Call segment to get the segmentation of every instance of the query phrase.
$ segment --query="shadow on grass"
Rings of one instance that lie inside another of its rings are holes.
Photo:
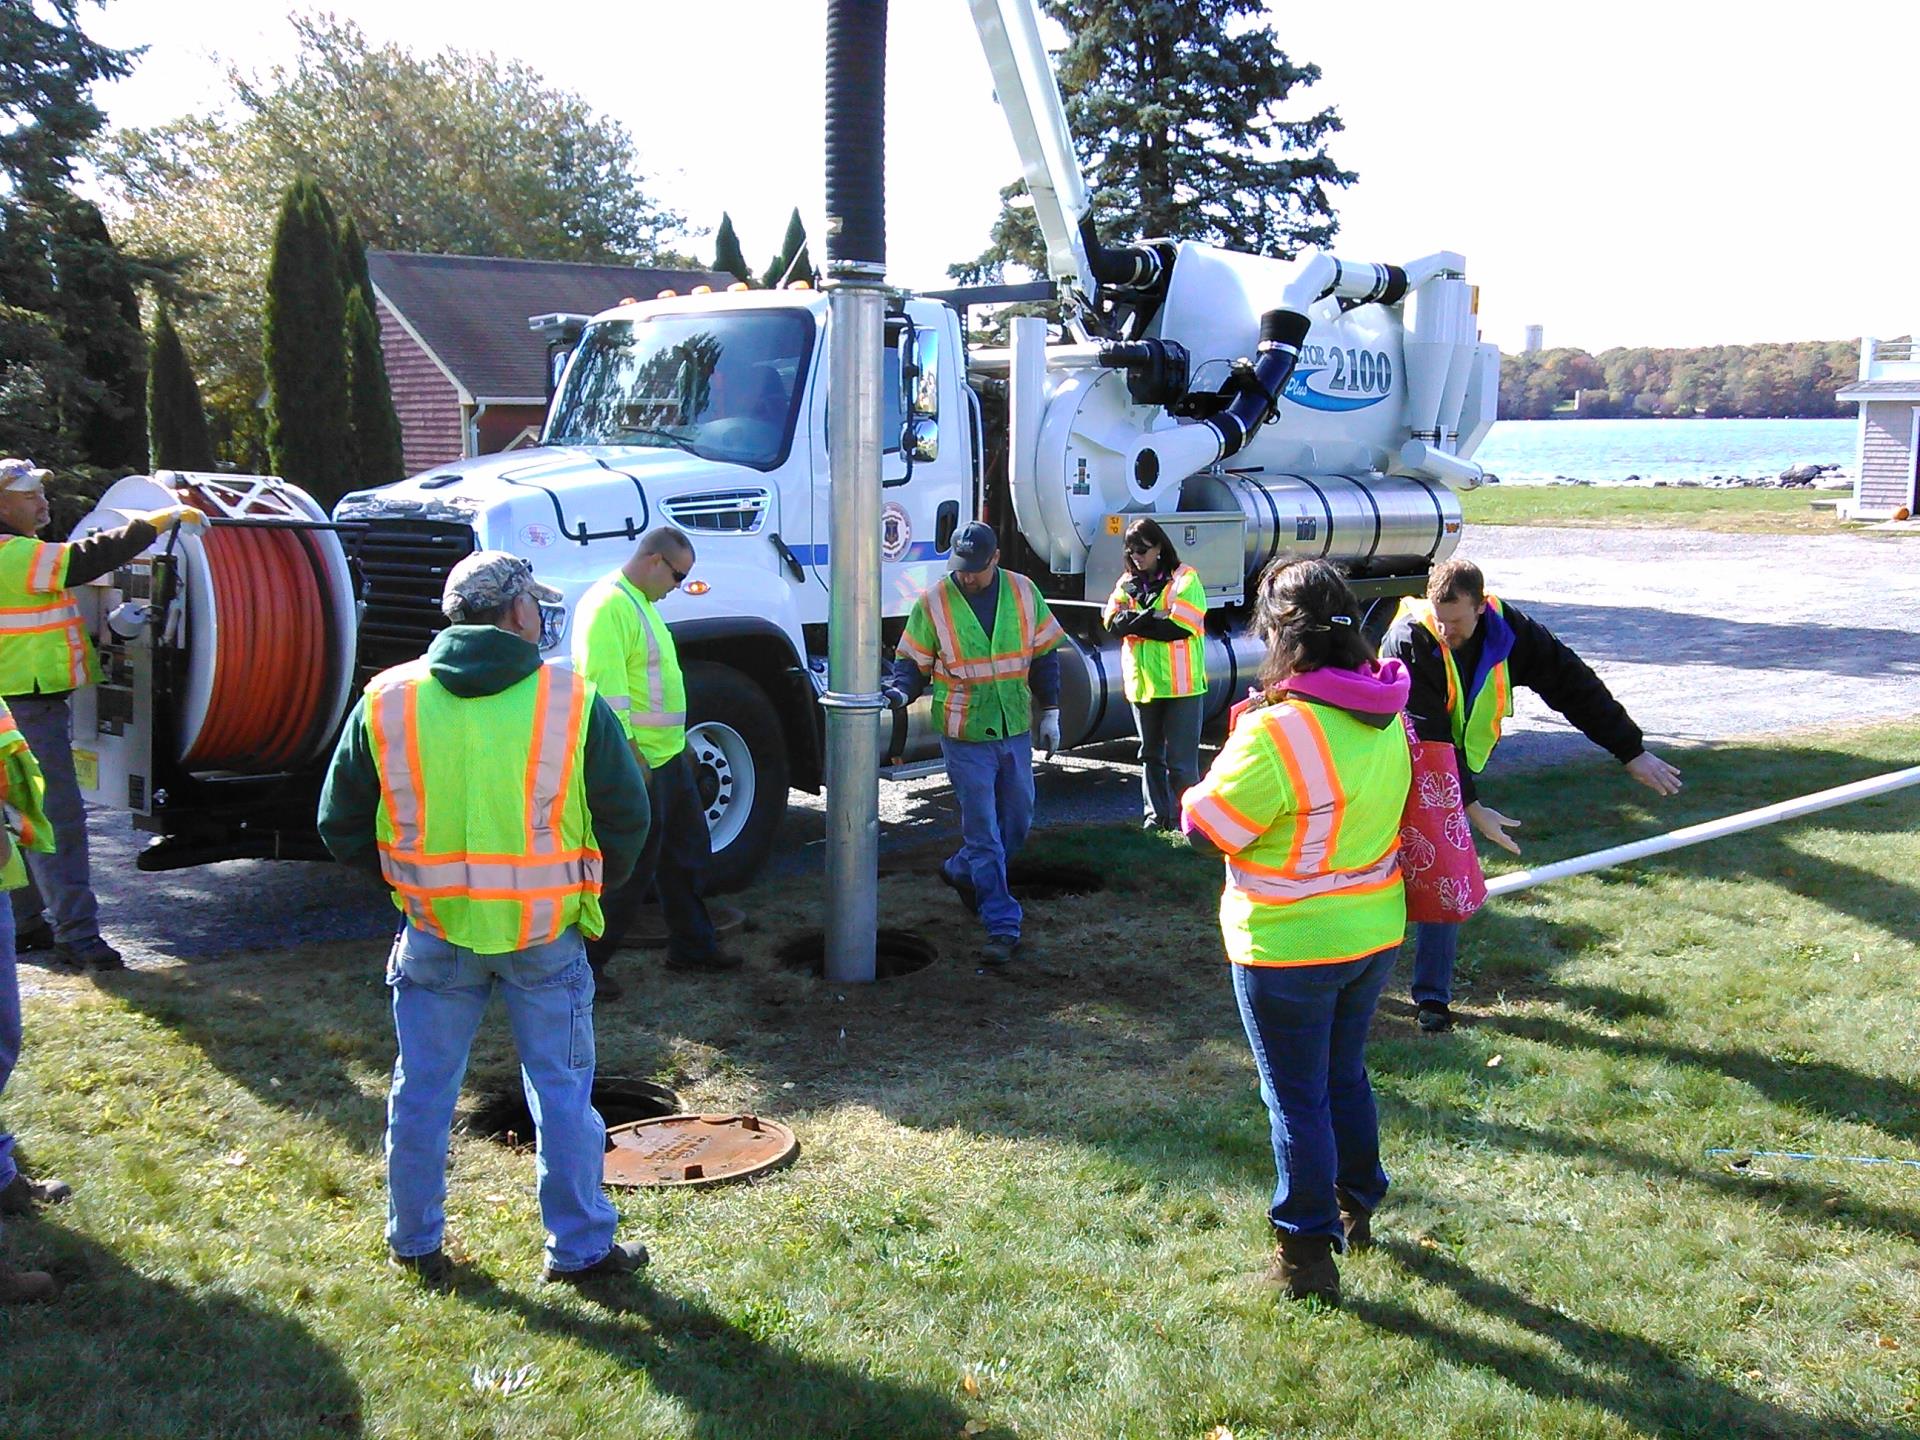
[[[1346,1310],[1369,1325],[1421,1342],[1445,1366],[1482,1368],[1546,1402],[1573,1400],[1605,1410],[1641,1434],[1656,1436],[1762,1436],[1788,1440],[1905,1440],[1912,1432],[1828,1415],[1808,1415],[1759,1400],[1695,1370],[1671,1350],[1640,1336],[1577,1319],[1435,1252],[1391,1241],[1380,1244],[1406,1272],[1451,1292],[1463,1304],[1525,1330],[1558,1348],[1561,1358],[1457,1329],[1400,1304],[1358,1298],[1347,1301]]]
[[[9,1229],[17,1263],[53,1270],[64,1290],[51,1304],[0,1310],[0,1410],[8,1440],[30,1440],[37,1436],[262,1437],[358,1436],[364,1433],[361,1394],[340,1360],[297,1321],[276,1309],[216,1290],[195,1294],[140,1273],[82,1234],[44,1220]]]
[[[693,1414],[691,1436],[715,1440],[785,1440],[827,1432],[852,1440],[949,1440],[962,1434],[969,1418],[947,1395],[810,1358],[782,1341],[756,1337],[695,1299],[660,1290],[640,1279],[610,1280],[583,1291],[592,1309],[585,1313],[572,1304],[546,1304],[500,1287],[487,1275],[470,1267],[460,1270],[455,1289],[457,1300],[509,1316],[530,1331],[563,1336],[602,1353],[617,1364],[644,1372],[653,1389],[678,1400]],[[1009,1432],[990,1426],[970,1433],[1005,1440]]]

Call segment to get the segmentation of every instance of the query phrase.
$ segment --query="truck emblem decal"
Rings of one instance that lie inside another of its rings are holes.
[[[537,548],[548,548],[555,542],[556,536],[552,528],[543,524],[533,523],[522,527],[519,533],[521,541],[529,546]]]
[[[1315,377],[1328,374],[1328,368],[1300,366],[1290,375],[1283,389],[1284,398],[1303,407],[1331,413],[1350,412],[1377,404],[1388,397],[1390,390],[1372,394],[1334,394],[1310,384]]]
[[[897,563],[905,557],[912,543],[912,528],[910,518],[905,508],[897,502],[889,502],[883,509],[881,532],[883,561],[887,563]]]

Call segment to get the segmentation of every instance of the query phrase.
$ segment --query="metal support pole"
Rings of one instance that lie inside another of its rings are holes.
[[[1502,875],[1488,882],[1487,893],[1489,899],[1570,877],[1743,832],[1920,784],[1920,765],[1652,837],[1543,866]]]

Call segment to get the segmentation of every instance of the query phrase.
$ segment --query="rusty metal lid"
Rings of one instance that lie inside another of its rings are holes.
[[[629,1187],[700,1186],[757,1175],[790,1162],[798,1152],[798,1140],[783,1124],[750,1114],[676,1115],[640,1120],[609,1128],[603,1178],[607,1185]]]

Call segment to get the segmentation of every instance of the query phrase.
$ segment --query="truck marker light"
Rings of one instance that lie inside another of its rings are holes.
[[[712,285],[702,284],[692,287],[689,293],[692,295],[705,295],[713,293],[713,289]]]
[[[686,582],[681,588],[684,593],[697,596],[707,594],[711,587],[707,581],[700,579],[696,579]]]
[[[792,290],[806,291],[813,288],[809,281],[801,280],[797,280],[788,283],[785,288]]]
[[[636,297],[629,296],[623,298],[619,303],[624,306],[639,303]]]
[[[737,281],[730,284],[726,287],[729,292],[744,292],[750,289],[749,285],[743,281]]]
[[[675,298],[678,293],[675,289],[669,288],[658,291],[655,298],[658,299]]]

